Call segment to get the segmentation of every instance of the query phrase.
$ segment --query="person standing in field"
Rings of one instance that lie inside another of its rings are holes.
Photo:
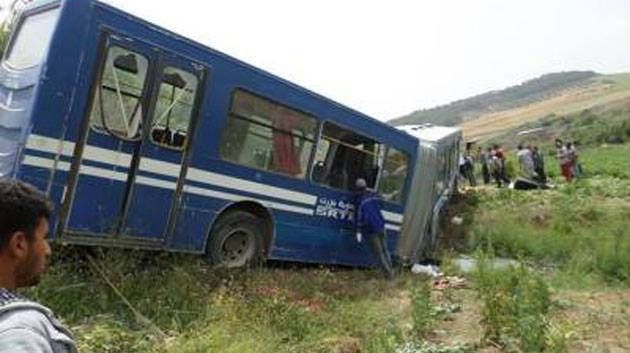
[[[544,157],[539,150],[538,146],[534,146],[532,150],[532,157],[534,165],[534,171],[536,175],[535,179],[541,183],[546,183],[547,179],[545,171],[544,161]]]
[[[478,159],[481,166],[482,176],[484,184],[486,185],[490,183],[490,171],[489,167],[490,153],[491,149],[489,148],[484,152],[482,148],[483,147],[479,147],[478,155],[479,155]]]
[[[568,142],[566,146],[568,157],[570,159],[571,163],[571,168],[572,174],[574,178],[580,178],[582,173],[581,172],[581,167],[578,160],[578,153],[574,143]]]
[[[51,205],[43,193],[28,184],[18,181],[3,179],[0,183],[0,353],[76,353],[77,349],[72,335],[54,316],[51,310],[16,293],[16,289],[36,285],[47,268],[51,252],[47,239],[49,228],[49,220],[52,210]]]
[[[503,182],[507,186],[510,182],[510,181],[506,173],[506,160],[505,155],[503,149],[500,145],[496,144],[492,147],[495,152],[495,162],[498,169],[497,176],[498,177],[497,182],[499,188]]]
[[[561,139],[556,139],[555,143],[556,147],[556,158],[560,164],[561,173],[567,182],[571,182],[573,178],[572,161],[568,150]]]
[[[528,148],[524,148],[522,144],[517,145],[517,158],[519,163],[521,174],[528,179],[532,179],[534,176],[534,163],[531,150]]]

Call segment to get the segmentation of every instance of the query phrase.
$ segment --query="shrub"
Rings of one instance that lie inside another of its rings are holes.
[[[414,334],[418,337],[423,337],[429,332],[431,325],[435,317],[435,313],[431,301],[431,290],[429,282],[422,282],[412,288],[411,291],[412,317]]]
[[[473,277],[483,303],[482,315],[485,328],[485,339],[499,344],[509,349],[517,348],[525,352],[542,352],[546,350],[548,339],[548,315],[551,301],[548,287],[541,276],[529,270],[523,265],[517,268],[512,267],[506,270],[493,269],[487,256],[482,254],[478,259],[478,265]]]

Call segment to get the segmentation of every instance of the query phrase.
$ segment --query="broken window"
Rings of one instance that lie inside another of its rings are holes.
[[[384,170],[380,181],[379,192],[382,196],[384,200],[399,203],[403,200],[403,192],[408,172],[408,158],[406,154],[394,148],[390,147],[387,150],[385,161]]]
[[[146,81],[149,62],[146,57],[133,51],[117,46],[112,46],[108,50],[102,73],[95,90],[90,117],[91,127],[95,130],[108,133],[125,140],[139,140],[141,136],[141,128],[143,109],[143,94]]]
[[[198,83],[197,77],[191,73],[174,67],[164,67],[155,108],[153,114],[153,121],[151,131],[151,138],[153,142],[160,145],[177,149],[183,149],[186,141],[189,128],[191,122]]]
[[[382,166],[384,150],[382,145],[370,138],[357,134],[352,131],[327,122],[324,126],[317,149],[312,174],[312,180],[317,183],[345,190],[354,190],[355,181],[359,178],[365,179],[368,187],[374,189],[377,182],[380,167]]]

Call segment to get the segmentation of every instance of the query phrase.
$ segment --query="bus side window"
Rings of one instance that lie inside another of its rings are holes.
[[[116,46],[112,46],[108,48],[103,70],[95,89],[90,116],[90,124],[93,129],[100,132],[108,133],[125,140],[138,140],[140,136],[143,106],[142,98],[147,76],[149,62],[147,58],[142,55],[131,50]]]
[[[236,90],[233,95],[226,127],[222,134],[220,149],[221,158],[248,167],[272,171],[299,178],[304,178],[312,152],[317,125],[317,121],[314,117],[277,103],[242,90]]]
[[[326,122],[317,148],[312,176],[311,178],[313,182],[345,190],[353,190],[356,179],[361,178],[365,179],[369,188],[375,187],[379,169],[378,164],[378,155],[382,145],[373,140],[331,123]]]
[[[181,69],[169,66],[163,69],[162,77],[159,88],[155,109],[153,113],[153,119],[150,136],[152,141],[157,144],[166,147],[181,150],[185,147],[188,132],[192,117],[197,89],[198,84],[198,80],[196,76],[188,72]]]
[[[402,201],[403,191],[408,171],[408,156],[404,153],[394,148],[389,147],[386,154],[384,168],[380,181],[379,192],[385,200],[398,203]]]

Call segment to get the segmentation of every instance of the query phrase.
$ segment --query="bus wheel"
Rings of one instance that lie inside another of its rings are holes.
[[[261,262],[262,256],[263,224],[260,219],[247,212],[241,211],[234,211],[220,217],[215,226],[208,241],[207,250],[207,254],[211,262],[215,265],[222,267],[232,268],[253,266]]]

